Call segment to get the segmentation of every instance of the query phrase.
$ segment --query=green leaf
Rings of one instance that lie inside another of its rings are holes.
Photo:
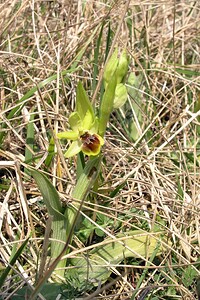
[[[76,111],[79,115],[81,119],[82,120],[83,120],[87,112],[88,110],[92,116],[93,120],[95,117],[93,109],[91,102],[90,102],[87,94],[81,82],[79,82],[77,87],[76,96]]]
[[[46,300],[50,300],[55,299],[64,300],[68,299],[69,294],[69,290],[68,290],[66,285],[65,284],[53,283],[45,283],[42,287],[40,291],[40,293]],[[14,294],[10,299],[13,300],[18,300],[27,299],[30,297],[32,290],[28,287],[24,287],[22,288],[16,292]]]
[[[31,172],[31,174],[34,178],[38,186],[43,197],[43,199],[47,207],[49,214],[53,216],[57,214],[60,218],[62,216],[63,210],[59,196],[55,188],[46,176],[40,172],[32,169]]]
[[[76,176],[77,181],[83,172],[84,166],[85,168],[85,163],[84,154],[81,152],[79,152],[77,156],[77,161]]]
[[[184,286],[188,288],[191,284],[192,285],[193,282],[198,275],[197,271],[194,269],[192,265],[189,266],[184,270],[182,278],[182,283],[183,281]]]
[[[61,204],[61,202],[58,194],[55,188],[45,175],[44,175],[38,171],[34,170],[31,170],[31,173],[35,180],[39,188],[48,211],[49,215],[53,216],[52,226],[52,230],[51,253],[51,258],[55,258],[60,254],[64,247],[64,243],[66,240],[66,219],[63,213],[64,210]],[[57,266],[57,267],[61,268],[65,267],[66,263],[66,260],[61,260]],[[61,276],[63,276],[64,272],[64,270],[58,270],[57,273]]]
[[[65,211],[65,216],[67,220],[67,227],[66,225],[67,233],[67,237],[70,233],[71,229],[75,224],[78,212],[81,208],[85,199],[93,186],[96,179],[99,173],[100,168],[101,158],[102,157],[98,156],[88,161],[83,170],[82,174],[80,175],[75,187],[72,193],[72,198],[74,199],[81,200],[81,202],[79,201],[74,201],[73,206],[68,206]]]
[[[198,299],[200,299],[200,276],[197,278],[197,282],[196,287]]]
[[[86,255],[86,257],[73,258],[70,262],[74,269],[68,270],[66,277],[71,283],[75,287],[81,290],[87,284],[91,287],[98,285],[98,283],[104,283],[109,277],[112,271],[112,267],[109,267],[109,265],[118,264],[125,259],[129,257],[139,258],[143,257],[145,258],[150,256],[155,253],[158,255],[165,251],[165,247],[161,245],[162,238],[161,233],[157,233],[150,235],[149,233],[145,233],[141,231],[133,231],[126,234],[119,234],[115,237],[120,241],[109,239],[105,240],[106,244],[99,247],[96,247]]]

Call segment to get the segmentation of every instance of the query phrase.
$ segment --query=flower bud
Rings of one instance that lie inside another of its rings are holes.
[[[108,62],[105,67],[104,75],[103,76],[105,84],[106,85],[107,85],[114,73],[118,65],[119,61],[118,56],[117,58],[118,54],[118,49],[116,49],[108,61]]]
[[[114,101],[113,108],[117,109],[118,108],[119,108],[124,105],[127,100],[128,94],[127,95],[127,90],[124,84],[120,83],[116,85]]]
[[[126,50],[123,50],[123,51],[119,59],[119,61],[116,72],[117,80],[117,82],[118,84],[122,82],[124,77],[126,76],[128,69],[128,64],[129,64],[127,55]]]

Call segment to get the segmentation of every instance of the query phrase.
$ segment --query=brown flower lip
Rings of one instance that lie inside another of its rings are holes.
[[[100,146],[100,142],[97,135],[95,134],[91,134],[87,132],[85,133],[84,134],[80,136],[80,138],[83,144],[82,149],[88,151],[97,152]]]

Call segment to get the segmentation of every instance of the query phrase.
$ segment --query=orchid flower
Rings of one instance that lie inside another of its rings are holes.
[[[89,156],[95,156],[99,154],[101,147],[104,143],[104,139],[98,134],[99,121],[97,117],[95,117],[94,112],[92,106],[84,89],[81,83],[79,82],[77,89],[76,109],[69,117],[69,123],[72,130],[61,132],[56,135],[60,139],[65,139],[73,141],[64,155],[67,158],[71,157],[77,154],[81,151],[85,154]]]

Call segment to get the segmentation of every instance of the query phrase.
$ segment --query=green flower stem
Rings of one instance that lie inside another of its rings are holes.
[[[80,201],[74,201],[73,206],[71,206],[67,207],[64,214],[67,220],[66,232],[67,234],[68,240],[71,241],[72,233],[73,235],[74,228],[78,220],[79,214],[86,198],[89,192],[93,186],[96,180],[100,169],[101,157],[99,156],[88,161],[84,169],[82,174],[80,176],[74,189],[72,193],[72,198]]]
[[[54,188],[51,188],[51,192],[53,197],[48,197],[49,191],[48,193],[49,184],[44,175],[40,178],[38,178],[39,172],[33,171],[32,174],[38,183],[40,182],[40,186],[45,187],[45,189],[42,189],[44,198],[47,198],[48,209],[51,215],[58,215],[60,219],[64,218],[66,227],[65,236],[63,234],[63,223],[57,223],[60,228],[62,236],[61,241],[63,237],[65,237],[66,242],[59,255],[55,259],[37,283],[35,289],[31,295],[29,299],[34,299],[40,290],[42,286],[48,279],[51,275],[55,268],[62,266],[66,263],[66,259],[62,260],[63,255],[65,255],[67,251],[73,235],[75,225],[76,225],[79,215],[85,199],[93,185],[98,175],[100,169],[101,157],[99,156],[93,159],[89,160],[84,169],[78,180],[76,185],[72,193],[73,198],[81,201],[74,204],[74,206],[68,207],[65,210],[64,214],[62,214],[60,203],[57,201],[54,203],[53,199],[58,201],[57,196]],[[45,184],[41,183],[39,179],[43,179]]]

